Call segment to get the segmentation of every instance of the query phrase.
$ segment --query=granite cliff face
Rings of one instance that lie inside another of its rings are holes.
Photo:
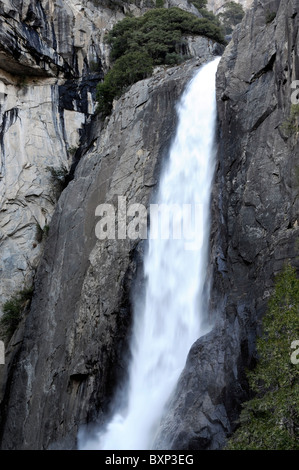
[[[136,240],[117,240],[98,241],[95,235],[96,218],[95,209],[101,203],[113,203],[117,210],[118,196],[126,197],[127,204],[138,202],[147,205],[157,182],[159,171],[175,129],[176,119],[175,105],[185,85],[199,65],[213,56],[212,42],[206,41],[211,47],[211,53],[206,49],[204,58],[191,60],[183,66],[168,69],[160,68],[152,78],[136,83],[115,105],[114,111],[106,126],[95,122],[91,134],[90,149],[82,158],[76,170],[75,177],[61,195],[52,220],[42,260],[38,269],[31,309],[11,343],[11,359],[2,411],[2,449],[74,448],[79,425],[91,421],[102,421],[104,412],[108,411],[116,380],[126,375],[126,347],[131,323],[130,312],[131,295],[143,285],[137,273],[142,264],[143,246]]]
[[[95,236],[95,207],[103,202],[117,202],[117,195],[125,196],[130,201],[147,203],[157,181],[158,169],[175,128],[175,104],[186,82],[200,63],[211,58],[214,52],[214,43],[204,38],[188,39],[188,54],[202,58],[183,67],[171,70],[159,69],[152,79],[137,84],[117,103],[112,118],[104,125],[93,118],[95,86],[109,65],[109,55],[104,39],[105,32],[128,13],[138,15],[149,9],[147,2],[130,3],[126,2],[27,1],[17,2],[7,0],[0,5],[0,140],[1,150],[0,263],[1,306],[14,292],[35,282],[35,299],[6,351],[6,367],[1,366],[1,431],[3,448],[35,449],[57,447],[74,448],[79,424],[100,418],[108,408],[116,376],[124,374],[124,354],[130,323],[131,282],[142,257],[136,244],[128,242],[98,243]],[[85,152],[75,177],[59,199],[64,177]],[[195,8],[181,1],[180,6],[187,10]],[[52,410],[57,408],[57,419],[52,420]],[[178,1],[174,0],[168,6],[177,5]],[[49,239],[45,236],[50,225]]]
[[[137,83],[115,104],[111,118],[103,123],[92,117],[94,109],[94,84],[109,63],[102,34],[130,8],[139,15],[147,4],[126,5],[111,11],[104,1],[95,9],[95,2],[26,1],[22,2],[6,1],[1,3],[0,90],[2,126],[1,131],[1,260],[3,267],[0,276],[3,299],[37,270],[33,300],[7,350],[7,366],[1,369],[1,414],[0,437],[1,449],[75,449],[78,426],[87,423],[102,423],[109,412],[116,383],[126,377],[127,343],[130,336],[132,295],[143,287],[142,264],[144,244],[134,239],[100,241],[95,237],[96,207],[102,203],[113,203],[117,209],[118,196],[125,196],[127,201],[148,204],[155,190],[159,176],[176,124],[175,104],[185,85],[199,65],[219,51],[209,40],[189,41],[190,53],[200,57],[172,69],[159,68],[152,78]],[[298,79],[298,1],[293,0],[256,1],[241,25],[237,27],[220,63],[217,78],[217,97],[219,117],[218,162],[213,193],[211,247],[211,271],[213,280],[210,315],[214,322],[213,330],[194,344],[160,427],[155,445],[156,449],[221,449],[235,425],[241,402],[248,397],[244,369],[255,362],[255,338],[272,289],[274,276],[288,259],[297,266],[296,240],[298,236],[298,192],[295,155],[298,150],[296,134],[287,135],[283,125],[290,116],[292,81]],[[73,178],[58,200],[49,167],[70,169],[74,148],[80,146],[75,158],[81,156]],[[36,243],[36,223],[42,228],[50,224],[49,237],[40,244]],[[97,74],[91,73],[93,61],[99,65]],[[268,11],[277,15],[270,23]]]
[[[229,3],[230,0],[208,0],[207,6],[210,11],[214,11],[212,12],[217,15],[217,14],[221,12],[226,3]],[[250,8],[253,2],[253,0],[234,0],[235,2],[236,3],[241,4],[244,10],[246,10]]]
[[[298,78],[298,1],[281,0],[269,2],[256,1],[241,25],[236,29],[219,65],[217,77],[217,97],[219,117],[218,154],[218,163],[213,194],[211,248],[211,267],[213,274],[213,286],[211,300],[211,310],[215,323],[214,329],[205,337],[198,340],[191,350],[177,388],[173,395],[156,440],[156,448],[187,449],[221,449],[235,426],[241,402],[245,399],[248,391],[243,368],[253,366],[255,359],[255,341],[261,317],[265,312],[275,276],[287,261],[298,268],[298,188],[296,177],[298,144],[296,131],[286,135],[284,124],[290,115],[292,89],[290,84]],[[271,22],[266,21],[269,10],[277,14]]]
[[[43,248],[43,233],[47,232],[60,192],[64,177],[80,154],[79,148],[83,142],[95,108],[95,86],[109,66],[109,51],[104,39],[106,34],[116,22],[124,18],[126,14],[139,15],[145,12],[151,4],[147,1],[131,2],[95,1],[30,0],[22,1],[6,0],[0,3],[0,145],[1,149],[0,178],[0,317],[3,303],[15,292],[31,285]],[[203,56],[209,48],[208,41],[194,41],[190,39],[186,54]],[[197,14],[196,9],[186,1],[171,0],[168,6],[177,6]]]
[[[0,175],[0,243],[1,247],[0,264],[0,312],[3,304],[15,291],[30,286],[43,246],[41,242],[43,230],[48,227],[59,195],[60,180],[71,166],[74,154],[79,145],[83,129],[94,112],[94,88],[101,74],[103,57],[94,29],[99,18],[83,12],[75,6],[76,2],[32,1],[13,2],[8,0],[0,4],[0,140],[1,152]],[[94,74],[92,65],[98,63],[98,72]]]

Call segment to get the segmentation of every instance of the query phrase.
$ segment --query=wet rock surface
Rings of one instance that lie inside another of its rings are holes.
[[[291,84],[298,76],[298,1],[255,2],[242,24],[236,31],[221,60],[217,75],[217,97],[219,117],[218,158],[212,205],[211,264],[213,283],[211,298],[211,314],[214,318],[215,326],[208,335],[198,340],[191,350],[177,388],[172,397],[154,446],[159,449],[221,449],[235,427],[242,401],[247,398],[248,389],[244,369],[255,364],[255,339],[260,330],[260,321],[267,308],[267,301],[272,291],[274,278],[287,261],[298,268],[298,193],[299,189],[296,180],[297,163],[294,157],[298,151],[296,130],[290,135],[285,135],[284,124],[290,115],[292,90]],[[267,21],[269,10],[277,14],[271,22]]]
[[[1,80],[1,145],[2,150],[1,173],[5,186],[0,220],[4,273],[22,273],[16,284],[20,284],[28,265],[38,266],[33,300],[8,348],[6,365],[1,374],[1,449],[74,449],[79,426],[88,423],[103,423],[108,414],[117,383],[126,378],[132,309],[132,295],[143,287],[142,266],[144,243],[125,238],[99,241],[95,235],[96,207],[103,203],[118,205],[118,196],[126,197],[126,201],[148,205],[154,193],[176,125],[175,105],[185,85],[203,59],[190,61],[179,67],[157,70],[152,78],[135,84],[114,106],[112,117],[104,123],[91,119],[93,100],[84,84],[91,77],[85,73],[92,57],[101,58],[100,71],[107,66],[105,46],[101,41],[101,54],[93,49],[88,23],[91,12],[95,12],[94,2],[69,2],[66,11],[61,2],[23,1],[19,9],[13,0],[1,3],[3,45],[0,52]],[[244,369],[255,364],[255,339],[273,287],[274,277],[288,260],[298,267],[296,242],[298,231],[297,132],[286,133],[284,123],[290,118],[292,82],[298,78],[298,1],[274,0],[269,2],[257,1],[234,33],[221,61],[217,76],[217,97],[219,117],[218,158],[212,202],[211,259],[212,286],[210,315],[214,328],[193,345],[176,389],[170,400],[154,445],[155,449],[221,449],[235,426],[242,402],[249,395]],[[80,142],[82,123],[90,123],[73,178],[61,195],[52,218],[56,202],[48,188],[50,179],[36,167],[71,165],[70,148]],[[52,219],[41,262],[34,250],[21,257],[34,237],[34,224],[46,224]],[[112,16],[103,3],[93,21],[102,32],[126,13],[116,9]],[[217,51],[213,45],[189,40],[190,51],[205,51],[204,61]],[[20,75],[30,69],[37,72],[25,91]],[[9,30],[21,35],[19,49],[15,48]],[[30,123],[35,122],[34,132],[28,131]],[[16,285],[6,284],[7,292]],[[16,246],[16,238],[21,242],[17,251]],[[147,6],[141,3],[138,12]],[[20,253],[14,260],[11,253]]]

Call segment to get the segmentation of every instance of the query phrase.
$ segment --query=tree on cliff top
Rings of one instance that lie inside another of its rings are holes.
[[[259,357],[257,367],[252,371],[248,373],[249,384],[255,394],[254,398],[245,403],[240,417],[240,426],[230,440],[227,449],[234,450],[299,450],[299,349],[298,345],[299,335],[299,280],[294,269],[288,265],[276,279],[275,289],[268,306],[268,310],[263,320],[263,335],[257,340],[257,350]],[[297,350],[292,350],[296,346]]]
[[[98,85],[97,90],[98,110],[105,116],[111,112],[113,99],[119,97],[128,86],[139,80],[151,75],[154,66],[163,64],[173,65],[184,60],[181,53],[184,35],[202,35],[222,43],[224,42],[221,27],[206,18],[200,18],[177,7],[172,8],[157,8],[149,11],[140,17],[128,17],[116,24],[107,36],[107,41],[111,48],[110,56],[112,63],[112,67],[106,76],[103,82]]]

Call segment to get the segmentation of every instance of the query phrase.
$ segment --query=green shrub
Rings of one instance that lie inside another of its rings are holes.
[[[18,78],[17,83],[17,87],[23,89],[27,88],[28,82],[28,76],[27,76],[23,74],[21,75],[19,75]]]
[[[263,321],[263,333],[257,342],[257,349],[259,357],[257,367],[252,371],[248,373],[249,382],[252,390],[255,394],[254,398],[245,403],[240,417],[240,426],[230,440],[227,449],[236,450],[299,450],[299,364],[293,364],[291,360],[291,345],[293,341],[299,340],[299,281],[293,268],[288,265],[276,279],[275,290],[269,302],[268,309]]]
[[[112,105],[113,99],[120,97],[124,90],[131,84],[148,76],[152,73],[153,61],[146,53],[136,51],[128,53],[117,59],[113,67],[107,74],[103,83],[98,84],[97,89],[97,94],[98,108],[103,115],[106,116],[110,113]]]
[[[25,308],[30,302],[32,298],[33,292],[33,286],[19,291],[3,304],[3,315],[0,320],[0,323],[9,339],[12,336],[18,325],[22,317],[23,312]]]
[[[207,18],[199,18],[192,14],[175,7],[171,8],[157,8],[149,11],[140,17],[128,17],[117,23],[107,35],[107,41],[111,48],[110,57],[113,64],[111,69],[107,74],[103,82],[98,85],[97,90],[98,110],[105,116],[109,114],[111,110],[113,99],[119,97],[128,86],[141,79],[148,77],[152,72],[154,66],[163,64],[172,65],[180,63],[183,59],[181,53],[182,37],[186,35],[204,35],[219,42],[224,43],[221,28]]]
[[[43,229],[43,233],[45,237],[46,236],[47,237],[49,233],[50,228],[49,225],[46,224]]]
[[[299,129],[299,125],[298,121],[299,117],[299,104],[292,104],[291,106],[290,113],[289,117],[284,121],[282,125],[282,129],[289,138],[292,135],[297,133]]]
[[[49,225],[46,224],[43,228],[41,227],[39,223],[36,223],[36,229],[35,240],[37,243],[41,243],[46,236],[47,238],[49,231]]]
[[[67,168],[63,165],[59,166],[61,167],[53,167],[47,166],[46,169],[50,172],[53,185],[57,190],[59,195],[62,192],[66,185],[66,180],[68,173],[68,172]],[[72,149],[72,148],[68,149],[71,153]]]
[[[76,153],[79,147],[77,146],[70,146],[69,148],[68,146],[68,151],[69,155],[74,156]],[[63,167],[60,169],[61,175],[64,179],[67,173],[67,169],[64,167]]]
[[[101,71],[101,66],[100,62],[98,62],[93,60],[89,62],[89,67],[91,72],[93,73],[97,73]]]
[[[165,64],[168,65],[173,65],[180,64],[183,60],[182,56],[179,54],[175,52],[170,52],[172,53],[167,53],[165,57]]]
[[[208,4],[207,0],[192,0],[191,3],[200,11],[207,8],[207,2]]]
[[[47,170],[50,171],[53,180],[61,182],[62,180],[63,182],[68,172],[67,169],[63,164],[62,166],[58,167],[47,167]]]
[[[266,24],[267,24],[271,23],[276,17],[276,12],[272,11],[270,11],[268,10],[266,14],[266,20],[265,18]]]
[[[41,240],[42,242],[44,232],[39,223],[36,223],[36,227],[35,240],[36,242],[41,243]]]
[[[218,18],[212,11],[207,10],[207,0],[195,0],[191,2],[195,7],[196,7],[199,12],[203,17],[203,18],[208,20],[215,25],[220,28],[220,29],[223,35],[224,31]]]
[[[158,60],[163,61],[166,52],[175,52],[180,40],[183,35],[205,35],[224,44],[224,40],[221,29],[206,18],[199,18],[192,14],[175,7],[166,9],[165,8],[150,10],[141,17],[127,18],[117,23],[107,36],[107,41],[111,46],[111,59],[114,60],[127,53],[142,49],[147,51],[152,57],[151,51],[156,49],[160,44],[164,46],[162,53],[158,55]]]

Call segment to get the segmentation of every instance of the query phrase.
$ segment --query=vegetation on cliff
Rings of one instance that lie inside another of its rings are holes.
[[[128,17],[116,24],[107,36],[107,41],[111,47],[111,55],[112,67],[105,77],[104,81],[98,85],[97,90],[98,110],[105,116],[109,114],[111,110],[113,99],[119,97],[128,86],[151,75],[154,66],[163,64],[172,65],[180,63],[183,59],[182,48],[184,35],[203,35],[224,44],[224,40],[221,28],[214,22],[207,18],[199,18],[192,14],[175,7],[167,9],[161,8],[150,10],[141,17]]]
[[[241,22],[245,13],[242,5],[237,3],[232,0],[224,5],[223,10],[218,16],[223,27],[226,35],[230,35],[233,31],[236,25]]]
[[[215,16],[211,11],[207,10],[208,0],[192,0],[192,3],[198,10],[203,17],[215,23],[218,27],[222,28],[223,34],[230,35],[233,31],[236,25],[241,22],[245,14],[245,12],[242,5],[234,1],[230,1],[224,4],[220,13]]]
[[[8,340],[10,339],[17,327],[22,317],[24,310],[29,304],[31,300],[33,293],[33,287],[24,288],[24,289],[17,292],[8,300],[4,303],[3,308],[3,314],[0,320],[0,327],[4,334],[4,338]]]
[[[248,377],[251,388],[254,393],[254,397],[244,404],[240,419],[240,426],[230,440],[227,448],[233,450],[299,450],[299,374],[298,353],[292,349],[299,339],[299,280],[296,275],[296,271],[288,264],[283,271],[277,278],[274,292],[269,302],[268,311],[263,320],[263,334],[257,341],[257,349],[259,356],[257,367],[252,371],[248,372]]]
[[[216,25],[217,26],[221,28],[221,24],[218,17],[211,11],[210,12],[207,8],[208,4],[208,0],[192,0],[191,3],[196,7],[198,11],[202,16],[204,18],[210,21]]]

